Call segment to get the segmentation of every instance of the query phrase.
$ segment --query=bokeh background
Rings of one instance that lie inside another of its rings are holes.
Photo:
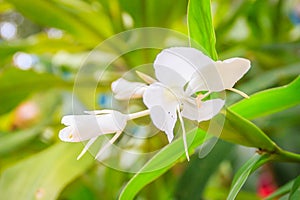
[[[93,160],[91,155],[86,155],[79,161],[75,160],[82,148],[83,144],[67,144],[58,140],[58,132],[64,126],[60,124],[61,116],[71,113],[74,105],[87,110],[105,108],[109,96],[106,92],[110,87],[110,83],[134,66],[152,61],[155,57],[152,51],[133,52],[113,64],[115,71],[98,87],[94,96],[87,96],[83,93],[78,97],[72,98],[72,91],[77,72],[93,48],[111,36],[126,30],[143,27],[162,27],[188,34],[187,21],[187,1],[156,0],[66,0],[0,0],[0,174],[0,199],[116,199],[122,187],[135,174],[118,171]],[[300,73],[300,0],[212,0],[212,12],[217,41],[216,47],[220,60],[238,56],[250,59],[252,63],[251,71],[238,83],[237,88],[248,94],[289,83]],[[166,173],[143,189],[136,199],[224,199],[228,193],[233,175],[240,166],[253,154],[256,150],[228,143],[220,140],[213,151],[203,159],[199,159],[197,155],[193,155],[190,162],[180,161]],[[300,154],[299,116],[300,106],[296,107],[253,121],[283,148]],[[258,199],[266,193],[273,191],[300,173],[300,167],[296,164],[268,164],[250,177],[237,199]],[[166,139],[162,133],[141,148],[151,148],[149,143],[157,147],[167,145]],[[241,99],[239,95],[227,94],[227,106]],[[107,52],[103,52],[102,58],[109,56]],[[92,97],[94,104],[87,103]],[[224,145],[229,151],[222,151]],[[96,80],[87,80],[87,84]]]

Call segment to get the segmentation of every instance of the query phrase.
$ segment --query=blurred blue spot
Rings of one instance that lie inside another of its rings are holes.
[[[98,105],[103,108],[110,108],[111,106],[112,96],[109,94],[99,94],[97,101]]]
[[[131,131],[132,131],[133,135],[138,135],[139,131],[140,128],[138,126],[134,126],[136,127],[133,127]]]
[[[62,74],[62,78],[65,80],[70,80],[72,77],[72,73],[71,73],[67,71],[63,71]]]
[[[300,13],[297,13],[294,9],[289,15],[289,17],[293,24],[298,25],[296,24],[300,24]]]

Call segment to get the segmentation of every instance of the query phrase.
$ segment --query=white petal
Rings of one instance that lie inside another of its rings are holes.
[[[71,142],[75,142],[84,141],[100,135],[114,133],[118,131],[122,131],[125,127],[127,122],[128,116],[116,111],[110,114],[96,115],[75,115],[65,116],[63,119],[71,124],[71,125],[65,128],[60,131],[59,136],[62,141]]]
[[[194,73],[203,67],[211,64],[214,62],[210,58],[205,55],[200,51],[196,49],[188,47],[175,47],[167,49],[166,49],[159,53],[154,62],[154,66],[157,79],[164,83],[168,85],[168,84],[165,79],[167,77],[166,73],[160,72],[161,68],[163,67],[168,68],[174,71],[176,74],[181,76],[185,83],[189,81]]]
[[[66,127],[61,130],[60,129],[59,135],[59,139],[65,142],[80,142],[80,140],[77,134],[75,134],[74,128],[71,126],[67,126],[69,127]]]
[[[177,98],[174,93],[170,90],[162,85],[163,84],[155,83],[151,85],[150,85],[143,95],[143,100],[146,106],[149,108],[150,112],[150,116],[154,125],[159,129],[163,131],[167,134],[168,140],[170,142],[172,141],[173,137],[174,137],[173,132],[174,127],[177,120],[176,107],[178,106],[179,102]]]
[[[192,94],[199,91],[220,91],[224,90],[225,86],[223,82],[222,76],[219,72],[216,65],[215,64],[211,64],[201,68],[201,70],[195,72],[192,77],[190,82],[189,82],[186,90],[187,94],[191,95]]]
[[[154,106],[150,108],[150,116],[154,125],[160,130],[165,132],[167,136],[169,143],[173,140],[174,136],[173,130],[176,122],[177,121],[176,108],[175,106],[174,110],[169,109],[167,110],[160,106]]]
[[[126,80],[122,78],[120,78],[112,83],[111,87],[115,98],[121,100],[125,100],[133,98],[141,98],[147,86],[146,84],[138,82],[131,82]]]
[[[107,114],[110,114],[114,112],[113,110],[108,109],[104,109],[102,110],[98,110],[88,111],[84,111],[84,113],[91,115]]]
[[[128,116],[121,113],[117,111],[114,111],[114,112],[110,114],[98,115],[97,117],[97,121],[100,129],[104,134],[107,133],[113,133],[119,131],[123,131],[127,123],[128,117]]]
[[[68,116],[63,116],[62,121],[61,119],[61,123],[67,126],[73,125],[74,124],[74,120],[72,116],[73,115],[66,115]]]
[[[221,61],[216,62],[216,65],[218,70],[222,77],[223,83],[224,81],[225,89],[227,89],[232,88],[237,81],[243,77],[245,73],[249,70],[251,65],[249,60],[242,58],[233,58],[225,60],[223,62]]]
[[[212,118],[217,114],[219,113],[221,109],[224,105],[225,101],[221,99],[212,99],[214,100],[209,100],[202,102],[201,103],[199,108],[195,100],[193,101],[184,101],[183,104],[182,116],[191,120],[196,120],[199,122],[208,120]]]
[[[179,95],[177,90],[175,91],[164,85],[160,83],[153,83],[155,84],[151,84],[144,93],[143,97],[143,101],[145,105],[149,108],[153,107],[159,105],[157,106],[167,107],[171,105],[173,108],[173,106],[178,104],[180,96],[176,96]]]
[[[250,61],[246,59],[240,58],[232,58],[222,61],[217,61],[212,65],[208,65],[202,68],[201,70],[194,73],[191,80],[188,85],[186,92],[190,95],[198,91],[211,91],[218,92],[223,90],[232,88],[237,81],[250,69]]]
[[[160,66],[155,70],[156,76],[159,80],[162,83],[171,87],[179,87],[183,88],[187,81],[177,72],[172,69],[168,67],[162,66]]]

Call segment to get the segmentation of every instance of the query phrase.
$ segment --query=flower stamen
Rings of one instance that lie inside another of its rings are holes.
[[[109,142],[104,145],[99,151],[95,157],[95,159],[98,159],[106,149],[112,145],[120,136],[122,133],[122,131],[117,131],[116,133]]]
[[[177,109],[179,120],[182,128],[183,136],[183,141],[185,153],[188,161],[190,161],[189,155],[188,152],[187,142],[186,137],[186,133],[184,125],[184,122],[182,117],[180,113],[180,109],[178,105]]]
[[[241,91],[234,88],[229,88],[227,89],[238,94],[247,99],[251,98],[245,93]]]
[[[149,76],[141,72],[137,71],[136,70],[137,75],[143,80],[147,83],[150,84],[157,82],[158,81]]]
[[[87,151],[92,144],[96,141],[97,137],[93,137],[95,138],[91,138],[86,145],[79,155],[78,154],[77,160],[79,160]]]
[[[200,108],[201,106],[201,101],[211,94],[211,92],[208,92],[204,94],[200,93],[197,95],[196,99],[197,107]]]
[[[131,120],[145,116],[149,115],[150,113],[150,111],[148,110],[143,110],[145,111],[135,112],[137,113],[132,113],[128,115],[129,119],[130,120]]]

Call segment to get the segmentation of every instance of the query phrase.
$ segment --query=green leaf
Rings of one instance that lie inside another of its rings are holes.
[[[163,0],[165,1],[157,0],[146,0],[142,1],[138,0],[131,0],[129,4],[127,0],[119,0],[119,4],[121,8],[121,10],[129,14],[132,18],[134,23],[134,27],[168,27],[172,26],[172,23],[177,19],[181,20],[182,15],[186,13],[186,1],[179,1],[175,3],[171,0]],[[102,2],[105,0],[98,0]],[[165,11],[168,10],[168,12]]]
[[[296,190],[293,194],[292,196],[289,196],[289,200],[299,200],[300,198],[300,190]]]
[[[45,34],[37,34],[27,39],[23,39],[22,41],[2,41],[0,45],[0,57],[3,59],[7,57],[11,57],[14,54],[19,51],[24,51],[28,53],[33,53],[37,54],[46,53],[55,53],[62,50],[65,50],[69,52],[76,52],[85,50],[86,48],[75,43],[70,38],[66,37],[52,39],[50,38]]]
[[[214,29],[212,21],[212,17],[211,10],[210,0],[190,0],[188,6],[188,24],[189,36],[191,40],[191,46],[195,47],[199,46],[203,47],[205,51],[204,52],[208,54],[212,59],[217,60],[217,53],[215,47],[216,41]]]
[[[55,27],[66,31],[75,36],[79,40],[83,43],[92,46],[99,43],[101,40],[98,33],[94,30],[87,24],[80,19],[73,16],[71,10],[63,9],[57,3],[46,0],[41,0],[37,1],[33,0],[22,1],[18,0],[10,0],[9,2],[14,5],[15,8],[27,17],[38,23],[47,27]]]
[[[127,184],[123,189],[119,197],[119,200],[133,199],[136,194],[145,186],[163,174],[178,162],[179,157],[185,157],[185,153],[183,149],[183,139],[179,138],[168,145],[161,150],[148,161],[143,167]],[[199,129],[188,134],[187,135],[187,141],[190,145],[188,150],[192,150],[203,143],[206,133]]]
[[[300,95],[298,95],[300,88],[300,76],[289,84],[284,86],[266,90],[257,93],[253,95],[251,95],[250,99],[245,99],[229,107],[234,111],[238,113],[242,116],[248,119],[252,119],[272,114],[280,111],[294,106],[300,104]]]
[[[256,169],[268,161],[268,155],[261,155],[255,154],[252,158],[247,161],[238,171],[235,175],[232,183],[230,191],[228,195],[227,200],[234,200],[240,190],[246,181],[249,175]]]
[[[213,173],[219,168],[219,164],[225,159],[229,157],[231,151],[235,146],[229,143],[219,140],[212,150],[207,156],[200,160],[197,154],[195,154],[192,156],[188,166],[179,180],[176,191],[176,199],[201,199],[203,196],[203,192],[205,188],[206,184]]]
[[[220,130],[222,130],[221,134],[219,137],[224,140],[234,143],[250,147],[254,147],[260,149],[265,150],[269,152],[275,152],[278,148],[274,142],[260,129],[254,124],[248,120],[242,117],[229,109],[225,111],[227,112],[223,111],[208,122],[201,122],[199,126],[205,130],[210,126],[219,127]],[[225,117],[225,124],[223,122]]]
[[[266,71],[260,74],[258,74],[254,76],[250,79],[240,85],[237,89],[241,90],[247,94],[252,94],[259,91],[267,89],[273,87],[277,84],[277,85],[283,80],[288,80],[297,76],[300,74],[300,66],[299,68],[300,63],[295,63],[288,65]],[[229,101],[236,102],[237,100],[241,100],[242,98],[241,96],[237,94],[231,93],[229,99]],[[227,102],[228,104],[228,99]]]
[[[102,39],[106,38],[112,35],[113,34],[112,27],[112,22],[103,10],[104,9],[100,6],[93,6],[93,5],[81,0],[71,0],[73,1],[65,0],[47,0],[49,1],[56,6],[66,12],[75,19],[79,19],[78,21],[92,31],[93,31],[99,35],[100,35]]]
[[[5,135],[0,137],[0,155],[6,154],[9,152],[13,151],[18,147],[22,146],[26,144],[31,140],[41,133],[44,127],[40,125],[26,130],[23,130],[11,133]]]
[[[21,161],[5,170],[1,175],[0,184],[0,190],[1,198],[5,199],[24,200],[40,199],[47,200],[52,200],[56,198],[64,187],[89,168],[94,161],[91,157],[85,156],[80,161],[76,160],[76,152],[79,152],[82,147],[82,144],[75,144],[59,143],[31,157]]]
[[[300,197],[300,176],[298,176],[294,181],[294,182],[291,189],[289,197],[289,200],[298,200]]]
[[[220,137],[225,140],[239,144],[252,147],[256,147],[269,152],[274,152],[279,149],[271,139],[267,136],[256,126],[254,124],[228,109],[226,113],[221,113],[209,122],[204,122],[200,123],[200,126],[206,128],[213,125],[217,129],[223,130]],[[163,149],[157,154],[132,178],[121,192],[120,199],[131,199],[146,185],[157,178],[164,173],[176,163],[176,162],[184,153],[182,149],[182,138],[181,138],[170,144]],[[192,133],[188,134],[188,141],[195,136],[194,143],[188,149],[192,149],[200,145],[204,141],[201,139],[197,139],[197,137],[202,137],[206,134],[201,129],[197,129],[203,134],[199,134]],[[225,124],[223,128],[223,122],[225,116],[226,118]],[[260,163],[261,160],[258,159],[254,164]],[[157,169],[159,170],[152,170]]]
[[[0,74],[0,83],[1,81],[0,90],[0,115],[9,111],[19,104],[23,100],[27,97],[34,92],[50,89],[54,87],[59,88],[68,86],[68,83],[57,77],[53,75],[44,73],[39,73],[32,71],[28,71],[20,70],[16,68],[10,68],[1,72]]]

